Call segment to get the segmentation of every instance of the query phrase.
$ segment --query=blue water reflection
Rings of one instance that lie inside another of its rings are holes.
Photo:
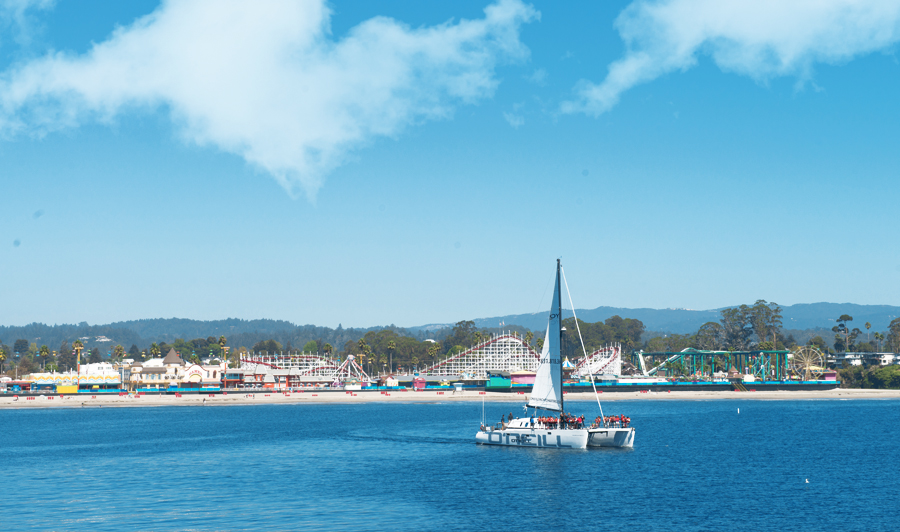
[[[8,530],[271,530],[275,529],[418,530],[493,530],[497,529],[560,530],[630,529],[639,530],[807,530],[814,529],[883,530],[897,527],[893,499],[899,486],[895,461],[900,449],[900,401],[623,401],[606,403],[606,414],[628,414],[637,430],[635,449],[567,451],[475,446],[472,439],[481,419],[482,403],[313,405],[13,410],[0,411],[3,483],[0,510]],[[511,411],[520,415],[521,403],[494,403],[485,406],[490,423]],[[572,411],[596,416],[596,403],[569,404]]]

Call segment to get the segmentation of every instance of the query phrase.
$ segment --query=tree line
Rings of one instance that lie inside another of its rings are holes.
[[[142,349],[136,341],[126,350],[121,343],[102,349],[96,346],[82,353],[83,361],[119,360],[126,357],[141,360],[163,356],[174,348],[184,360],[199,362],[204,359],[220,360],[226,342],[233,346],[228,361],[233,365],[254,354],[317,353],[344,359],[353,354],[369,371],[399,371],[431,365],[448,356],[459,353],[486,340],[495,331],[476,327],[474,321],[463,320],[450,327],[437,330],[412,332],[395,326],[369,329],[351,329],[304,326],[277,334],[241,333],[224,340],[224,335],[154,342]],[[563,355],[573,360],[580,356],[579,328],[587,353],[614,342],[620,343],[626,353],[638,349],[650,352],[676,352],[688,348],[723,351],[792,349],[798,345],[792,334],[785,335],[781,308],[777,303],[758,300],[753,304],[722,309],[720,321],[703,324],[695,333],[655,335],[645,339],[645,327],[640,320],[614,316],[602,322],[588,323],[570,318],[563,321]],[[866,330],[853,326],[853,317],[845,314],[835,319],[830,342],[821,335],[811,336],[806,343],[828,353],[853,351],[871,352],[889,349],[895,353],[900,346],[900,318],[894,319],[886,332],[872,331],[870,322],[861,326]],[[20,338],[10,347],[0,342],[0,372],[12,363],[22,374],[39,370],[67,370],[75,367],[74,344],[63,338],[57,350]],[[543,331],[535,332],[511,325],[510,329],[538,352],[543,347]],[[31,324],[35,332],[46,332],[46,326]]]

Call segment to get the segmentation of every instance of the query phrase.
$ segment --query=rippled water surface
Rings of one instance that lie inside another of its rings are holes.
[[[267,530],[321,529],[364,530],[884,530],[900,528],[895,499],[900,487],[900,401],[621,401],[605,404],[606,414],[630,414],[637,431],[635,449],[568,451],[475,446],[472,439],[481,419],[482,403],[317,405],[11,410],[0,411],[1,529],[6,530]],[[511,411],[521,414],[521,403],[496,403],[485,406],[490,423]],[[597,404],[575,403],[570,410],[596,417]]]

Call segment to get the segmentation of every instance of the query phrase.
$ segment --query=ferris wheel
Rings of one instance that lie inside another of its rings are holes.
[[[795,375],[799,376],[801,380],[816,380],[820,378],[825,370],[825,356],[817,349],[810,346],[801,346],[794,351],[790,356],[790,368]]]

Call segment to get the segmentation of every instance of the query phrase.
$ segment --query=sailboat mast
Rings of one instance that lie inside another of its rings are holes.
[[[559,359],[558,368],[559,366],[560,400],[560,413],[564,413],[564,400],[562,362],[562,325],[561,302],[561,291],[560,276],[561,266],[560,259],[557,259],[556,286],[557,284],[557,303],[556,301],[558,320],[559,330],[555,333],[559,335],[559,341],[557,344],[561,350],[558,355]]]

